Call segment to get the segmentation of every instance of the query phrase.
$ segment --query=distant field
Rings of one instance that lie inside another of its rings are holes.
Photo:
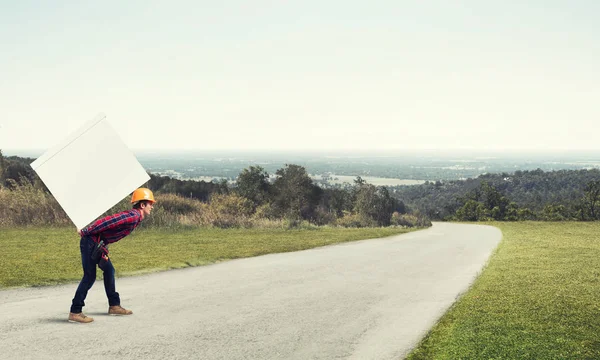
[[[331,151],[219,151],[199,150],[175,151],[161,150],[135,151],[136,157],[147,171],[156,175],[161,174],[182,179],[202,179],[210,181],[215,178],[235,179],[243,169],[258,165],[264,168],[269,174],[273,174],[287,164],[303,165],[310,174],[345,174],[353,179],[358,175],[384,179],[446,180],[473,178],[485,173],[499,173],[541,169],[546,171],[600,168],[599,154],[596,150],[584,151],[484,151],[437,149],[435,150],[406,150],[341,152]],[[2,149],[5,156],[13,155],[36,158],[42,154],[44,150],[20,150]],[[402,185],[405,183],[386,182],[380,185]],[[375,179],[370,184],[379,185]]]
[[[410,230],[398,228],[373,228],[359,229],[322,227],[296,230],[270,229],[219,229],[205,228],[185,229],[174,231],[159,229],[136,230],[129,236],[110,247],[111,257],[117,270],[117,276],[131,275],[208,264],[226,260],[282,252],[296,251],[343,242],[382,237],[409,232]],[[2,257],[0,264],[0,287],[50,285],[81,280],[82,275],[78,236],[73,228],[23,228],[1,229],[0,246]]]
[[[581,223],[521,222],[515,223],[490,223],[502,229],[503,239],[486,268],[471,288],[442,318],[407,359],[600,359],[600,223]]]
[[[425,183],[425,180],[396,179],[394,178],[386,178],[367,176],[361,176],[362,179],[371,184],[378,186],[386,186],[409,185],[417,185]],[[342,184],[344,183],[353,184],[357,176],[336,175],[332,173],[327,181],[328,183],[333,184]],[[312,178],[316,180],[321,180],[323,176],[319,175],[313,175]]]
[[[425,180],[398,179],[394,178],[388,178],[369,176],[361,176],[361,178],[370,184],[378,186],[386,186],[409,185],[417,185],[425,183]],[[339,175],[332,174],[328,176],[327,183],[332,184],[353,184],[357,176]],[[216,176],[197,176],[190,179],[192,180],[210,182],[213,180],[219,180],[224,179],[224,177]],[[173,171],[167,172],[158,173],[158,175],[169,176],[182,179],[187,179],[184,174]],[[323,175],[309,175],[313,180],[320,181],[323,179]]]

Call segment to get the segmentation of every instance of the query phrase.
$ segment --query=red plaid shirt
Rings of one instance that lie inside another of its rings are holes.
[[[96,221],[88,227],[81,230],[81,236],[92,236],[95,242],[100,242],[100,236],[93,236],[96,235],[101,235],[102,237],[108,244],[116,242],[128,235],[138,226],[142,219],[141,211],[134,209],[129,210],[105,217]]]

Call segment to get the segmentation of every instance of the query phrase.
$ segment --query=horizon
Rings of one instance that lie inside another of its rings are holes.
[[[352,150],[336,149],[285,149],[281,150],[265,149],[129,149],[137,156],[160,155],[198,155],[202,154],[211,155],[266,155],[274,157],[289,155],[299,155],[331,157],[396,157],[405,155],[414,156],[430,156],[434,155],[443,157],[462,156],[469,156],[477,158],[484,158],[490,156],[502,157],[527,156],[598,156],[600,162],[600,149],[506,149],[502,150],[494,149],[441,149],[356,149]],[[49,149],[0,149],[4,156],[16,156],[25,157],[40,156]]]
[[[417,150],[390,153],[374,152],[353,152],[291,151],[265,152],[233,150],[226,151],[220,150],[208,151],[199,149],[186,151],[178,150],[168,152],[161,149],[155,151],[142,151],[134,154],[142,166],[151,173],[183,180],[206,180],[210,178],[236,178],[242,170],[252,166],[260,166],[266,171],[272,174],[290,164],[302,166],[312,175],[331,174],[341,178],[334,180],[352,183],[354,177],[373,178],[370,182],[386,186],[398,185],[416,181],[457,180],[472,178],[485,174],[515,173],[519,171],[541,170],[545,172],[568,170],[600,170],[600,152],[563,151],[487,152],[456,152],[437,149],[430,151]],[[4,156],[17,156],[35,160],[41,153],[15,153],[3,151]]]

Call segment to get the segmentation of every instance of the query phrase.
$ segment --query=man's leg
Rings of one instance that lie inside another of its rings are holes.
[[[120,306],[120,297],[117,291],[116,293],[115,274],[115,270],[110,259],[106,260],[107,261],[101,260],[100,267],[103,271],[104,275],[104,281],[105,289],[109,304],[109,309],[108,314],[113,315],[131,315],[133,312],[130,310],[125,309]]]
[[[77,289],[72,302],[70,313],[81,313],[82,309],[85,305],[84,301],[90,288],[93,286],[96,278],[96,264],[93,263],[91,257],[91,253],[93,245],[93,240],[89,237],[82,237],[80,243],[80,248],[82,261],[83,275],[82,279]]]
[[[100,266],[103,271],[104,285],[109,304],[109,306],[116,306],[120,305],[120,297],[118,292],[116,292],[115,273],[115,269],[109,257],[107,261],[101,260]]]

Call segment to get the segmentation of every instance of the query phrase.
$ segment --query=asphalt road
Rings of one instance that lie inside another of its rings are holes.
[[[412,349],[427,331],[476,277],[501,238],[500,230],[486,226],[437,223],[430,229],[388,238],[354,242],[291,253],[276,254],[142,276],[117,279],[117,290],[121,295],[122,305],[135,311],[131,317],[106,316],[107,304],[102,282],[98,280],[89,293],[84,312],[96,319],[90,324],[67,323],[69,307],[77,285],[9,290],[0,291],[0,359],[336,359],[400,359]]]

